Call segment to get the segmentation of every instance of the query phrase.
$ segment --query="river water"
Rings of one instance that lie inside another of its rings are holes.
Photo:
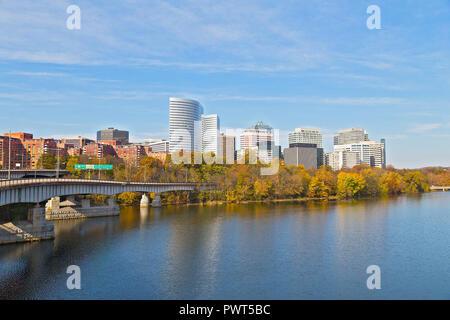
[[[123,208],[119,217],[111,217],[55,222],[56,240],[35,243],[0,246],[0,298],[31,299],[450,299],[450,193],[434,193],[381,200],[369,200],[335,203],[316,202],[164,207],[156,209]],[[371,265],[378,265],[381,271],[381,290],[368,290],[366,283],[367,277],[366,268]],[[68,265],[79,265],[81,272],[81,290],[69,290],[65,284],[69,276],[66,272]]]

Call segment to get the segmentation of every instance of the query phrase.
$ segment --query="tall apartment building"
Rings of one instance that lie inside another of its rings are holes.
[[[227,136],[223,134],[220,134],[219,138],[220,150],[220,154],[221,156],[226,158],[226,163],[229,164],[233,164],[235,159],[236,147],[235,139],[236,140],[235,136]]]
[[[309,128],[296,128],[293,132],[289,132],[288,135],[288,141],[289,145],[295,143],[316,144],[318,148],[323,148],[322,134],[321,134],[319,129]]]
[[[7,168],[16,169],[23,169],[29,167],[29,158],[23,145],[20,139],[11,137],[0,136],[0,165],[2,169],[9,169]]]
[[[175,98],[170,98],[169,103],[169,134],[170,138],[169,151],[173,152],[182,150],[187,151],[191,151],[201,153],[202,151],[202,127],[201,116],[203,113],[203,106],[197,101],[189,99]]]
[[[356,165],[360,164],[360,155],[358,152],[354,152],[341,150],[342,151],[337,151],[331,152],[326,154],[325,161],[326,165],[330,166],[334,170],[340,170],[344,168],[352,168]]]
[[[334,145],[344,145],[354,143],[358,143],[362,141],[368,141],[368,133],[362,128],[348,128],[350,129],[339,130],[337,134],[334,135]]]
[[[109,141],[116,140],[120,141],[122,145],[125,145],[129,143],[129,132],[127,131],[115,129],[111,127],[110,128],[103,130],[101,130],[97,131],[97,141]]]
[[[40,138],[38,139],[24,140],[22,142],[30,158],[30,165],[31,169],[37,169],[39,166],[39,160],[43,154],[51,154],[57,157],[58,150],[62,151],[57,147],[57,141],[53,139]]]
[[[212,152],[217,156],[220,152],[220,148],[221,146],[219,142],[220,126],[220,122],[219,118],[217,114],[212,114],[208,115],[201,115],[202,123],[202,152],[205,153]]]
[[[386,166],[385,155],[385,143],[378,142],[374,141],[359,141],[361,142],[334,146],[334,151],[348,151],[355,152],[359,153],[359,164],[366,164],[370,166],[375,167],[383,168]]]

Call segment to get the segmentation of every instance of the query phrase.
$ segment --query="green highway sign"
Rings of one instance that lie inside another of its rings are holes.
[[[93,164],[76,164],[74,167],[75,169],[80,170],[111,170],[113,169],[113,165],[105,164],[101,164],[97,165]]]

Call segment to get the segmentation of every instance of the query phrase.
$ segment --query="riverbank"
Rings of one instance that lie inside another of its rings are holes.
[[[394,199],[400,196],[405,195],[414,195],[433,193],[442,191],[429,191],[431,192],[409,193],[404,193],[396,195],[383,195],[371,197],[345,198],[341,198],[337,196],[333,196],[321,198],[313,197],[294,198],[272,199],[250,200],[233,201],[219,200],[199,202],[163,202],[162,206],[209,206],[229,204],[234,204],[239,205],[239,204],[262,203],[282,203],[291,202],[295,203],[314,202],[333,202],[331,203],[346,202],[367,200],[390,199]],[[126,208],[128,205],[120,205]],[[128,206],[136,206],[134,205],[130,205]]]
[[[350,199],[343,199],[336,196],[332,196],[327,198],[311,198],[313,197],[300,198],[271,199],[253,200],[232,201],[220,200],[209,201],[201,202],[166,202],[162,203],[162,206],[202,206],[200,205],[209,206],[230,204],[241,205],[239,204],[262,203],[283,203],[292,202],[296,203],[313,202],[347,202],[355,200],[372,200],[390,198],[394,198],[398,196],[396,196],[365,197]],[[123,207],[127,207],[127,205],[122,205]],[[136,205],[128,205],[131,207]]]

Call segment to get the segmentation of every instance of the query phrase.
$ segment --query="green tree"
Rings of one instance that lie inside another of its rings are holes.
[[[48,153],[44,153],[38,160],[37,165],[38,168],[49,169],[56,169],[57,160],[53,154]]]

